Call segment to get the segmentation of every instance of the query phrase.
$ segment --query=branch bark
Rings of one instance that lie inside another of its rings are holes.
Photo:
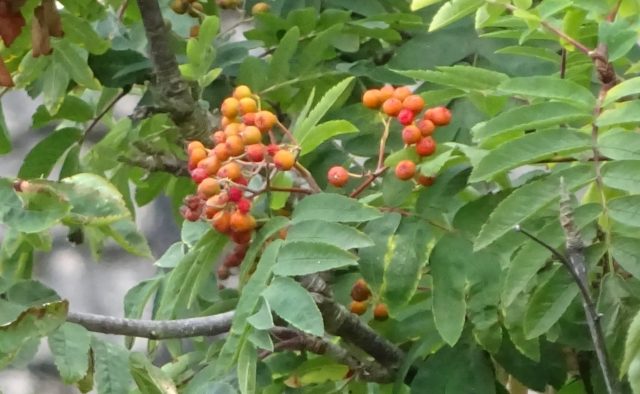
[[[233,311],[210,316],[173,320],[149,320],[121,318],[87,313],[69,312],[67,318],[68,322],[79,324],[90,331],[108,334],[121,335],[155,339],[183,338],[201,336],[213,336],[227,332],[230,328],[234,313]]]
[[[159,91],[158,104],[163,110],[167,111],[174,122],[181,130],[184,139],[206,141],[207,135],[210,130],[209,122],[206,111],[197,103],[193,96],[189,85],[181,76],[176,58],[170,48],[168,31],[163,19],[159,5],[157,0],[136,0],[142,16],[146,35],[149,45],[149,55],[153,65],[156,78],[155,83]]]

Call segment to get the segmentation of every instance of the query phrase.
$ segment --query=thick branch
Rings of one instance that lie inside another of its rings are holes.
[[[149,55],[154,67],[155,77],[160,96],[158,98],[160,106],[167,111],[172,119],[181,130],[183,137],[188,140],[195,139],[205,141],[207,133],[210,129],[206,111],[198,105],[191,93],[189,85],[182,77],[179,70],[177,61],[169,43],[168,29],[165,25],[157,0],[137,0],[142,17],[146,35],[149,45]]]
[[[130,319],[76,312],[68,312],[67,321],[78,324],[93,332],[157,339],[183,338],[201,336],[212,336],[227,332],[230,328],[234,312],[227,312],[211,316],[173,320],[150,320]]]

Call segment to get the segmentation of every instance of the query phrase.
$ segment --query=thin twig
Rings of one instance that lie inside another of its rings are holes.
[[[384,174],[388,169],[388,167],[384,166],[384,155],[386,147],[386,143],[389,136],[390,127],[390,123],[391,123],[389,118],[382,118],[382,122],[384,126],[383,133],[380,139],[378,151],[378,155],[376,168],[374,172],[369,174],[365,180],[354,190],[351,192],[350,197],[355,198],[367,188],[373,182],[380,176]]]
[[[567,61],[567,52],[564,46],[561,50],[561,54],[560,73],[560,78],[563,79],[565,78]]]
[[[125,13],[127,9],[129,4],[129,0],[124,0],[120,7],[118,8],[117,15],[117,19],[121,22],[123,21],[124,13]]]
[[[303,165],[296,161],[294,166],[298,172],[307,182],[311,188],[314,193],[320,193],[322,190],[317,183],[310,172],[306,169]]]
[[[173,320],[153,320],[131,319],[77,312],[68,312],[67,321],[78,324],[93,332],[156,339],[184,338],[202,336],[213,336],[227,332],[230,328],[234,312],[232,311],[210,316]]]
[[[92,121],[89,125],[84,131],[79,142],[80,145],[85,140],[87,135],[93,130],[102,119],[117,103],[121,99],[128,94],[128,90],[123,90],[108,103],[105,107]]]

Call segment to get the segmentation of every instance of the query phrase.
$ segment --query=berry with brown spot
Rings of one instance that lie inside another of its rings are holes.
[[[365,91],[362,98],[362,102],[365,107],[372,109],[377,109],[381,106],[382,102],[382,96],[380,90],[376,89],[372,89]]]
[[[402,107],[402,102],[398,99],[393,97],[388,99],[383,102],[382,107],[383,112],[389,116],[390,116],[394,117],[398,115],[403,108]]]
[[[348,182],[349,178],[349,173],[344,167],[340,166],[335,166],[330,168],[327,174],[328,182],[334,186],[338,187],[342,187]]]
[[[293,153],[285,149],[280,149],[273,157],[274,165],[275,163],[276,168],[282,171],[287,171],[294,167],[295,161],[295,157]]]
[[[374,317],[375,320],[382,321],[387,320],[389,316],[387,307],[384,303],[380,303],[375,306],[373,313]]]
[[[367,308],[367,304],[364,302],[356,301],[352,301],[350,304],[349,308],[351,312],[357,315],[362,315],[366,312]]]
[[[254,120],[255,126],[263,132],[270,130],[277,122],[277,118],[272,112],[263,110],[256,113]]]
[[[436,150],[437,145],[435,140],[431,136],[427,136],[422,138],[416,145],[416,152],[421,156],[428,156],[433,154]]]
[[[415,174],[416,170],[416,165],[413,161],[409,160],[402,160],[396,165],[395,170],[395,174],[398,179],[403,180],[408,180],[412,178]]]
[[[405,127],[404,127],[402,131],[402,138],[405,144],[410,145],[412,145],[418,142],[421,138],[422,137],[420,129],[414,125],[409,125]]]
[[[362,302],[367,300],[371,296],[371,292],[365,280],[361,278],[356,281],[352,287],[351,292],[351,297],[354,301],[358,301]]]

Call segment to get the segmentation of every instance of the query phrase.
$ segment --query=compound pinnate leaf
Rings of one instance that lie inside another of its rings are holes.
[[[474,12],[485,3],[484,0],[450,0],[440,7],[434,16],[429,26],[429,31],[434,31],[450,24]]]
[[[610,200],[608,203],[609,214],[612,219],[623,224],[634,227],[640,227],[640,195],[633,195],[629,196],[621,197]]]
[[[84,327],[71,323],[65,323],[48,336],[48,343],[54,358],[54,362],[58,370],[63,381],[67,384],[71,384],[80,380],[85,376],[88,366],[91,337],[89,333]]]
[[[357,264],[355,255],[338,247],[325,243],[301,241],[294,242],[286,242],[280,251],[278,258],[278,262],[274,269],[274,273],[283,276],[290,276],[305,275],[313,273],[327,271],[333,269],[352,266]]]
[[[129,392],[130,387],[133,383],[132,377],[129,371],[129,352],[120,346],[93,337],[91,347],[93,351],[94,358],[95,378],[95,388],[99,394],[117,394]]]
[[[367,235],[353,227],[343,224],[318,220],[309,220],[294,224],[289,230],[287,237],[287,242],[294,242],[301,241],[330,244],[342,249],[362,248],[372,246],[373,242]]]
[[[498,92],[510,95],[551,99],[565,102],[577,106],[589,109],[593,108],[595,102],[595,98],[591,92],[583,86],[577,83],[567,79],[560,79],[556,77],[548,76],[534,76],[528,77],[513,78],[505,81],[498,86]]]
[[[319,193],[304,198],[296,207],[293,213],[292,218],[293,223],[301,222],[307,220],[320,220],[330,222],[363,222],[379,218],[381,215],[377,209],[359,202],[359,201],[337,194],[323,193]]]
[[[297,328],[312,335],[321,336],[324,334],[324,326],[322,316],[318,308],[310,294],[301,285],[291,278],[285,277],[277,277],[271,283],[263,292],[262,295],[275,313],[292,325]]]

